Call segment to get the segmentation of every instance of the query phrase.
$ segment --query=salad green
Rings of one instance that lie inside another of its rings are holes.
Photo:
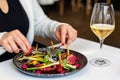
[[[39,71],[39,74],[44,73],[55,72],[61,74],[62,74],[69,71],[74,70],[75,70],[80,67],[80,65],[77,60],[78,60],[76,56],[71,53],[68,55],[66,50],[58,49],[50,49],[52,48],[45,50],[40,51],[42,50],[34,51],[32,51],[29,55],[25,55],[19,58],[18,61],[23,62],[23,64],[21,66],[22,69],[27,71],[36,72],[38,74]]]

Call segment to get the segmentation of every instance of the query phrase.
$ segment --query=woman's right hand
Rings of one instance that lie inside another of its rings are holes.
[[[16,52],[14,53],[19,53],[19,51],[21,48],[23,52],[27,54],[30,53],[28,52],[32,50],[32,48],[27,39],[19,30],[14,30],[9,32],[8,32],[3,35],[0,40],[0,45],[4,47],[7,51],[11,53]]]

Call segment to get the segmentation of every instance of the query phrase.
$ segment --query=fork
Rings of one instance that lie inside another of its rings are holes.
[[[59,46],[55,47],[55,49],[58,49],[62,46],[64,45],[60,44]]]

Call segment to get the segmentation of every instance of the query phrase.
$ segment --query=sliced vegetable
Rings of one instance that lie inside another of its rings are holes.
[[[56,70],[61,73],[63,70],[62,66],[61,65],[61,64],[57,65],[56,66]]]
[[[58,50],[58,52],[59,62],[62,63],[61,54],[62,54],[60,50]]]
[[[48,62],[48,60],[45,55],[45,58],[40,57],[34,58],[35,57],[30,57],[24,56],[23,58],[17,59],[19,60],[23,60],[27,59],[30,60],[34,60],[42,62]]]
[[[47,72],[52,71],[56,69],[56,66],[50,66],[52,67],[47,67],[42,70],[45,72]]]
[[[27,64],[22,64],[22,69],[26,69],[27,68]]]
[[[61,56],[61,58],[62,60],[66,58],[67,57],[67,53],[63,53]]]
[[[69,70],[72,69],[76,69],[76,66],[68,64],[65,58],[62,63],[62,65],[65,69]]]
[[[59,73],[62,74],[66,72],[67,71],[73,70],[79,68],[80,66],[81,65],[77,63],[78,61],[77,62],[77,57],[75,55],[71,54],[70,53],[68,48],[66,53],[64,50],[59,49],[53,50],[55,49],[47,49],[44,51],[45,50],[41,51],[38,51],[38,49],[36,46],[36,50],[32,52],[28,55],[26,56],[27,55],[21,56],[22,57],[18,58],[18,61],[23,62],[22,66],[20,67],[23,69],[29,71],[35,72],[37,74],[45,73],[49,72],[48,73],[53,71],[54,73],[54,71]]]
[[[41,71],[40,70],[36,70],[35,73],[37,74],[41,74]]]
[[[76,63],[78,64],[73,65],[77,67],[75,68],[79,68],[80,66],[80,64]]]
[[[31,63],[34,65],[37,65],[38,63],[39,62],[35,60]]]
[[[42,69],[48,67],[55,66],[53,65],[58,65],[59,63],[60,62],[55,62],[44,66],[38,67],[36,67],[26,68],[26,70],[35,70]]]
[[[75,56],[72,54],[68,56],[67,59],[67,63],[70,64],[75,64],[77,59],[76,56]]]

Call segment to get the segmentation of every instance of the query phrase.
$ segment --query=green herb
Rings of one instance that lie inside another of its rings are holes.
[[[72,69],[76,69],[76,66],[71,65],[67,63],[66,59],[65,58],[62,62],[63,69],[64,68],[68,70]]]

